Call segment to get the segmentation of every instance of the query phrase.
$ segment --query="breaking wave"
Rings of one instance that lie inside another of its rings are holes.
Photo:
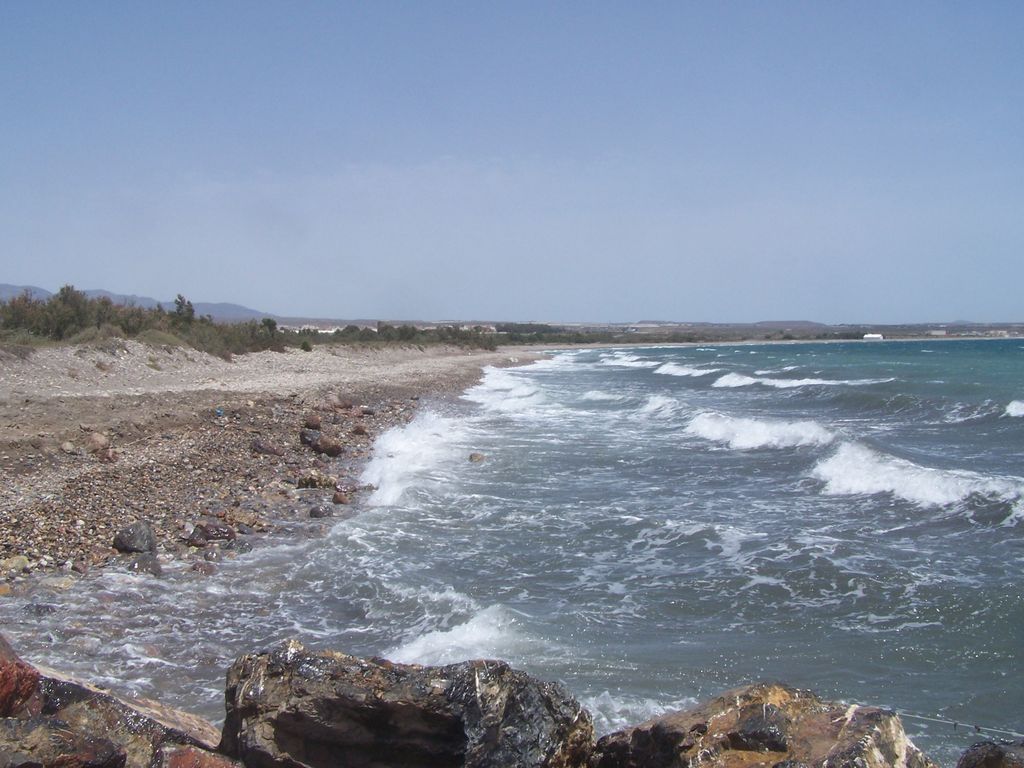
[[[716,380],[711,386],[718,388],[735,388],[759,384],[766,386],[783,389],[810,386],[859,386],[891,382],[895,379],[866,379],[844,380],[831,380],[814,378],[796,379],[783,379],[764,377],[753,377],[736,373],[728,373]]]
[[[679,363],[668,362],[657,368],[653,373],[683,377],[698,377],[708,375],[722,370],[717,368],[699,368],[688,366],[677,364]]]
[[[776,421],[734,417],[712,412],[704,412],[694,417],[685,429],[687,433],[712,441],[726,444],[731,448],[739,450],[762,448],[783,448],[818,445],[825,445],[833,441],[835,435],[814,421]]]
[[[467,621],[449,629],[429,632],[387,651],[384,656],[394,661],[430,665],[442,665],[483,658],[492,659],[522,659],[535,644],[518,629],[515,616],[501,605],[494,605],[480,611]]]
[[[1018,400],[1013,400],[1006,406],[1005,413],[1006,415],[1012,417],[1024,417],[1024,401]]]

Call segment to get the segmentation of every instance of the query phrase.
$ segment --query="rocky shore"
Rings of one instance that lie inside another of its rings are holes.
[[[239,657],[226,673],[226,717],[221,731],[198,718],[151,701],[121,699],[104,690],[25,663],[0,636],[0,768],[332,768],[336,766],[425,768],[467,766],[477,768],[746,768],[756,766],[776,768],[931,768],[935,765],[908,740],[898,716],[889,710],[824,701],[810,692],[778,684],[757,684],[731,690],[690,710],[675,712],[595,740],[591,716],[560,684],[538,680],[499,661],[479,660],[439,667],[397,664],[383,659],[363,659],[332,651],[311,652],[295,641]],[[980,742],[963,754],[957,768],[1021,768],[1024,744]]]
[[[43,349],[25,357],[0,349],[0,596],[14,592],[32,573],[45,572],[56,582],[114,561],[155,573],[169,558],[186,558],[200,571],[214,569],[217,561],[252,546],[262,534],[317,527],[314,521],[349,514],[360,493],[357,476],[377,434],[412,417],[419,397],[459,392],[479,378],[483,365],[505,365],[525,359],[523,353],[468,352],[458,348],[317,348],[312,352],[258,353],[226,361],[189,350],[114,341],[98,346]]]

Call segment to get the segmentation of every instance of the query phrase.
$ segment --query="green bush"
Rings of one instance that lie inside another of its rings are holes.
[[[308,340],[303,340],[300,345],[300,349],[305,352],[312,352],[312,346]]]

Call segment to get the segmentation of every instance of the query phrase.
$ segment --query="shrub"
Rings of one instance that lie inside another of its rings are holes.
[[[308,340],[303,340],[300,345],[300,349],[305,352],[312,352],[312,346]]]

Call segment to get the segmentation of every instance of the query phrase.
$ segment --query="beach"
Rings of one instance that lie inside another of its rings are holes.
[[[295,350],[249,354],[228,361],[188,349],[111,340],[99,345],[37,349],[28,355],[0,350],[0,562],[2,591],[10,591],[32,571],[84,572],[113,560],[130,561],[112,545],[116,532],[137,521],[148,521],[157,536],[156,559],[191,558],[208,565],[248,547],[251,534],[275,531],[287,517],[309,525],[311,519],[344,516],[360,491],[355,481],[377,434],[411,418],[420,397],[458,393],[478,379],[484,365],[507,365],[534,358],[534,353],[469,351],[455,347],[316,347],[311,353]],[[198,523],[217,521],[223,526],[206,541],[191,536]],[[309,423],[324,439],[319,446],[302,445],[299,434]],[[296,486],[304,480],[321,493],[296,495]]]

